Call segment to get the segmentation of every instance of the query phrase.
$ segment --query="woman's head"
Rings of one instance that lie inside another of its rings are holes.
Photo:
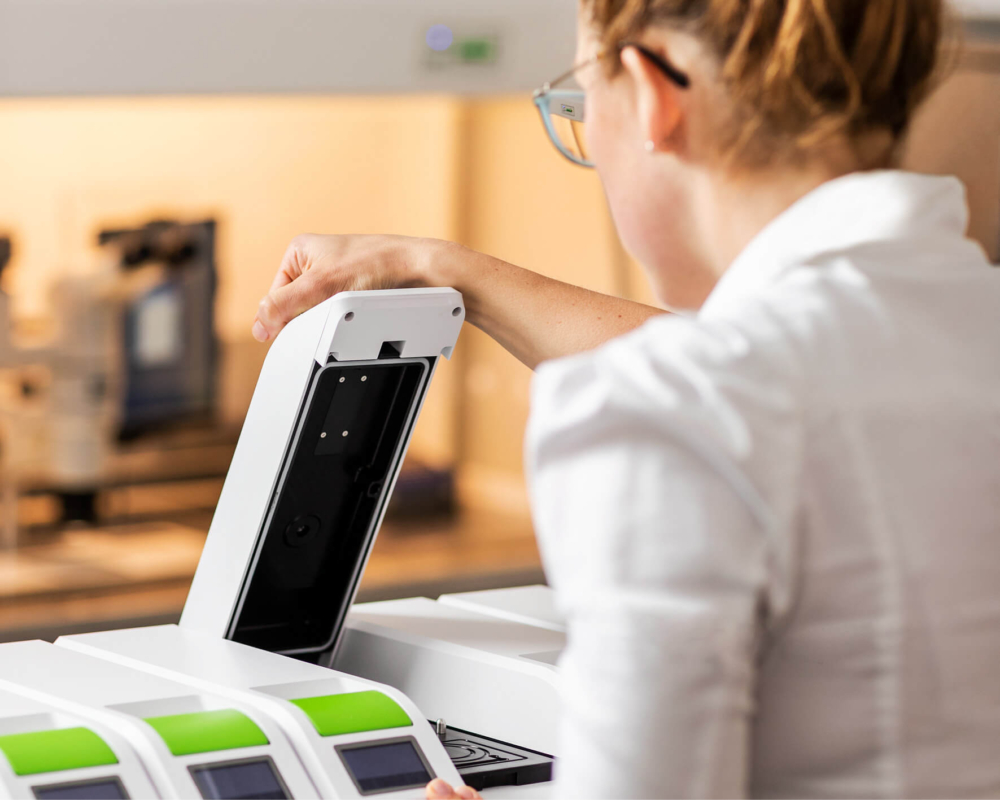
[[[588,145],[602,177],[625,245],[655,273],[667,250],[672,253],[673,272],[656,286],[665,301],[671,301],[671,278],[678,287],[706,256],[697,195],[707,174],[745,182],[777,181],[780,175],[809,174],[833,176],[855,170],[889,165],[916,108],[928,92],[935,71],[942,25],[942,0],[581,0],[579,56],[606,55],[579,77],[588,92]],[[691,76],[688,90],[673,83],[637,50],[621,45],[639,41]]]

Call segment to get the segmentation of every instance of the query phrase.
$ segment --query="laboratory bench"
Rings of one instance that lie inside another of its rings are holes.
[[[63,634],[177,622],[211,522],[211,510],[191,510],[140,521],[94,527],[79,526],[32,536],[30,544],[0,553],[0,642],[37,638],[52,640]],[[530,519],[481,511],[464,511],[451,518],[421,521],[386,520],[381,530],[359,591],[360,602],[541,583],[544,579]]]

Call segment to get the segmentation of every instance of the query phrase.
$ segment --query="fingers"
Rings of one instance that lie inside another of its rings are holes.
[[[481,800],[481,795],[475,790],[468,786],[463,786],[455,789],[442,779],[438,778],[428,784],[426,788],[426,797],[430,800]]]
[[[309,257],[308,253],[310,241],[313,237],[301,235],[294,238],[283,256],[281,264],[269,290],[272,292],[290,283],[300,277],[308,269]]]
[[[309,302],[312,295],[316,293],[316,287],[313,282],[305,279],[309,268],[310,254],[310,242],[313,237],[302,235],[295,238],[287,249],[267,295],[260,303],[252,328],[252,334],[259,342],[265,342],[275,337],[290,320],[310,307],[326,298],[321,296]]]
[[[260,302],[251,333],[257,341],[265,342],[274,338],[290,320],[326,299],[329,293],[324,293],[322,286],[308,273],[274,289]]]
[[[452,787],[442,779],[438,778],[430,782],[426,788],[426,796],[427,800],[444,800],[458,797]]]
[[[385,289],[418,284],[414,264],[424,263],[427,259],[421,248],[427,248],[426,240],[379,236],[328,236],[302,235],[293,240],[285,254],[268,296],[261,301],[252,329],[253,336],[262,343],[273,339],[290,320],[339,291]]]

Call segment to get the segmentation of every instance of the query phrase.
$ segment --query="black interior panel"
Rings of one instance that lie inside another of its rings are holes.
[[[256,559],[244,587],[244,599],[230,633],[233,640],[273,652],[318,651],[330,647],[341,627],[375,533],[374,522],[388,498],[385,490],[394,473],[400,443],[409,435],[412,408],[423,393],[428,364],[424,361],[386,360],[373,365],[331,364],[316,373],[312,394],[300,416],[298,429]]]

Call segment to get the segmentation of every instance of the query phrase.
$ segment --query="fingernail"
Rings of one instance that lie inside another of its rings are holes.
[[[472,788],[468,786],[464,786],[459,788],[456,792],[458,796],[464,800],[473,800],[477,797],[476,791]]]
[[[252,330],[253,337],[259,342],[265,342],[268,340],[269,336],[267,331],[260,321],[255,321]]]
[[[435,796],[444,798],[451,797],[453,793],[452,787],[445,781],[443,779],[437,778],[429,786],[431,793]]]

